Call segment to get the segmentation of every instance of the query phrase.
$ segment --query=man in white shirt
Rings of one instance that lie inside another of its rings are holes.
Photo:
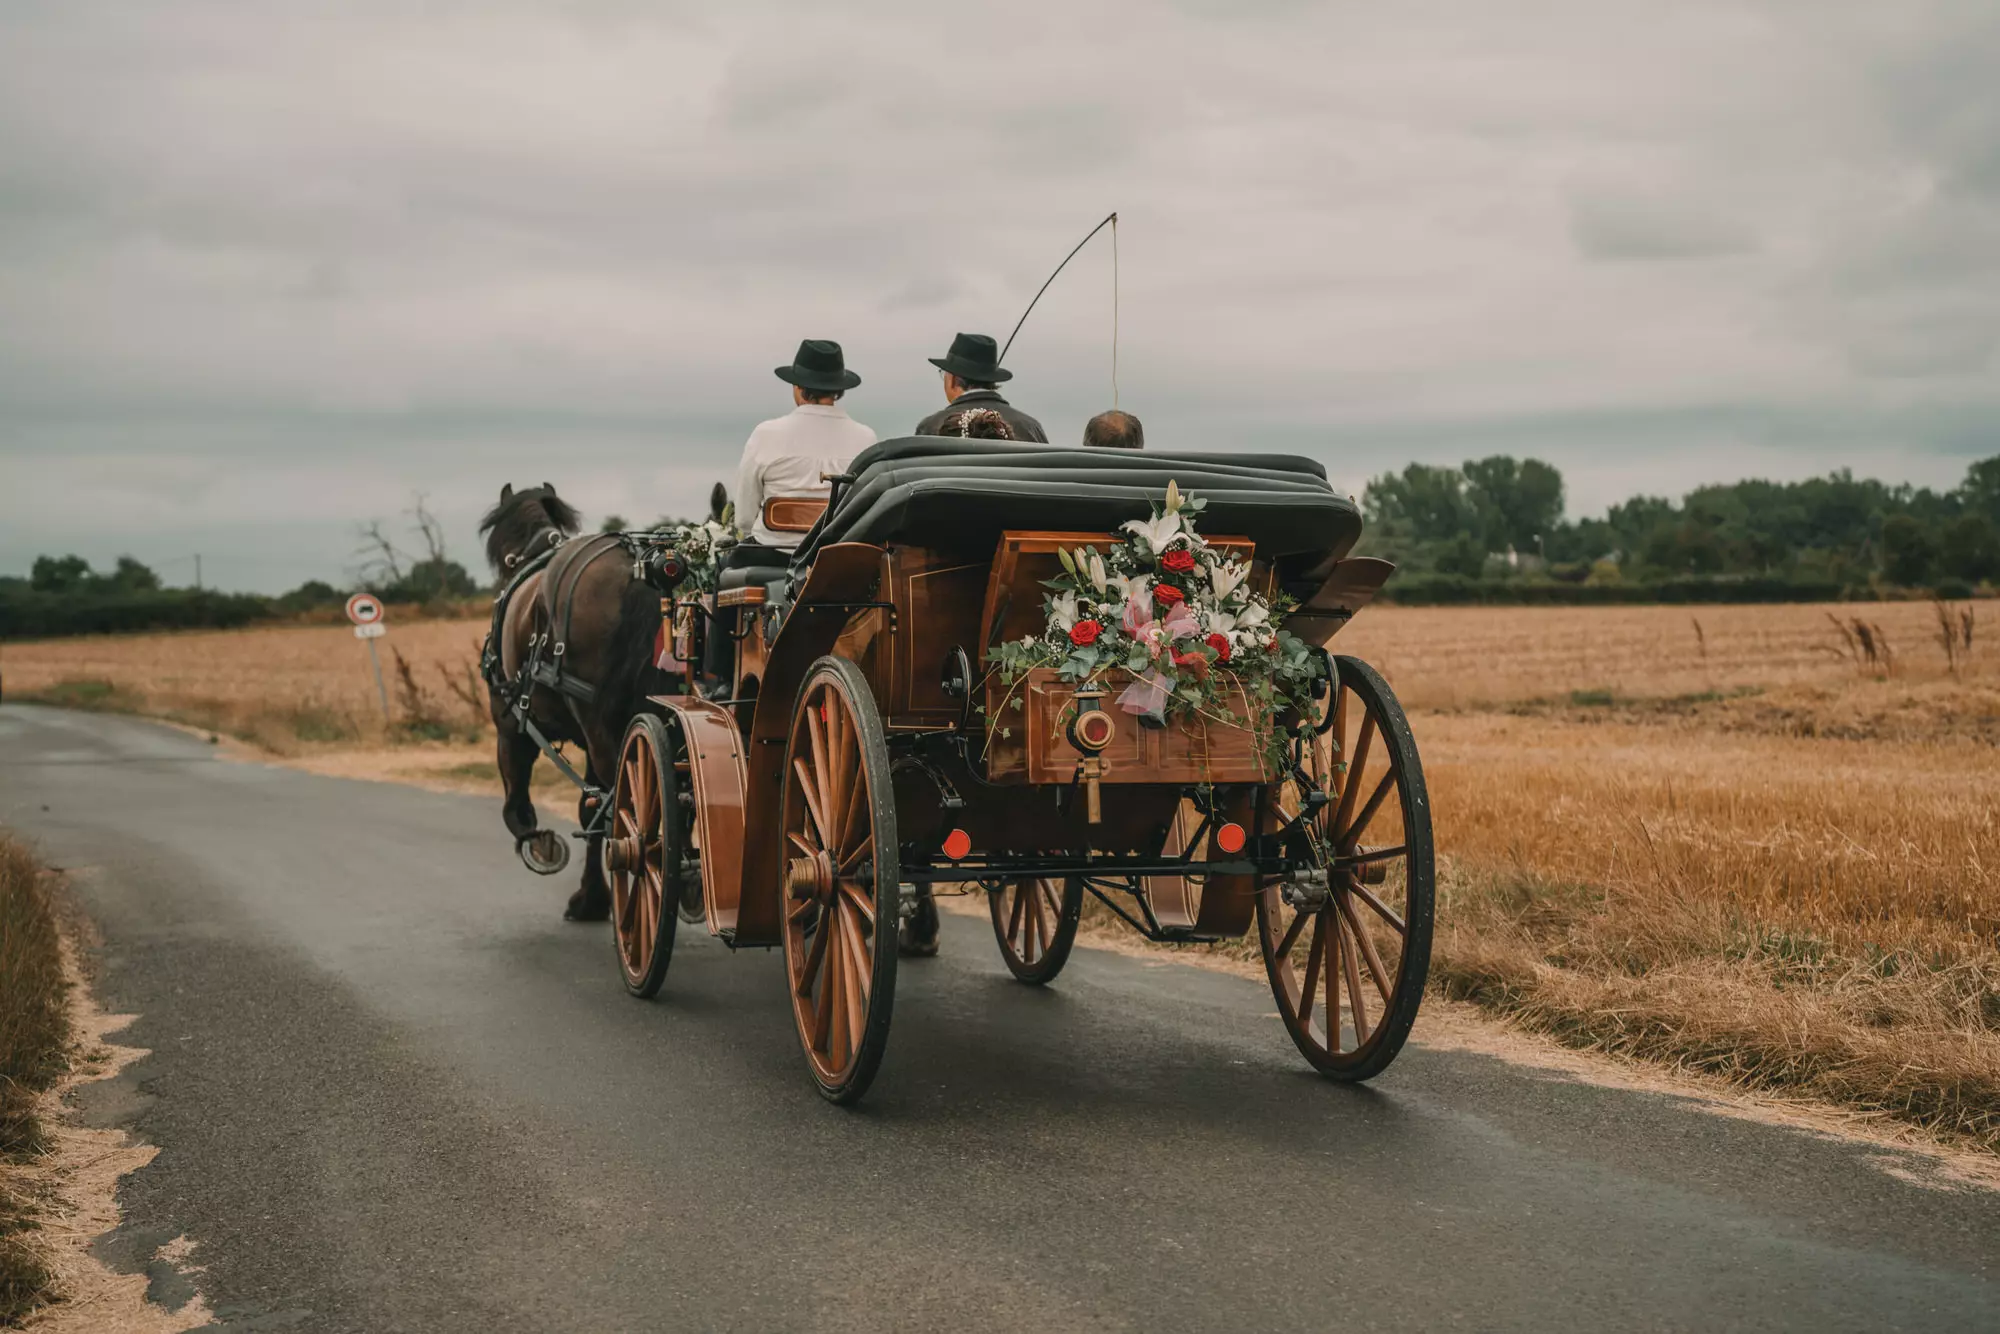
[[[831,340],[803,340],[792,365],[774,368],[777,377],[793,385],[794,409],[789,414],[759,424],[744,447],[736,491],[736,519],[754,543],[788,550],[796,546],[801,534],[776,532],[763,524],[763,503],[774,497],[827,496],[831,486],[821,476],[840,473],[877,438],[874,430],[850,418],[838,402],[845,392],[861,384],[860,377],[845,368],[841,345]]]

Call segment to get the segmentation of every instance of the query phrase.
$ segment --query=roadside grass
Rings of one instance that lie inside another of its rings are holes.
[[[358,713],[350,707],[315,698],[291,702],[238,698],[207,698],[190,695],[154,695],[130,685],[94,678],[62,678],[43,686],[9,691],[9,699],[88,711],[118,713],[157,718],[242,741],[276,755],[292,756],[316,749],[340,749],[364,743],[393,745],[487,740],[491,723],[466,709],[448,710],[432,695],[409,681],[397,722],[385,726],[379,714]]]
[[[36,1101],[64,1070],[68,1028],[67,1001],[56,922],[43,873],[24,847],[0,834],[0,1325],[11,1325],[48,1300],[53,1278],[31,1242],[37,1219],[36,1203],[11,1167],[31,1162],[46,1151],[44,1131],[36,1112]]]
[[[1991,944],[1946,932],[1901,932],[1891,947],[1849,935],[1849,942],[1742,918],[1721,902],[1659,903],[1585,886],[1541,882],[1524,872],[1478,871],[1447,877],[1431,969],[1434,988],[1571,1045],[1721,1077],[1752,1091],[1832,1103],[1865,1116],[1890,1118],[1989,1150],[2000,1149],[2000,953]]]

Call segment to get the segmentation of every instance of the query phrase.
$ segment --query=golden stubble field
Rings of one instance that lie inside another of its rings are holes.
[[[1972,603],[1947,609],[1954,636],[1948,655],[1937,606],[1894,603],[1739,607],[1369,609],[1334,645],[1381,667],[1412,711],[1432,791],[1444,871],[1434,975],[1440,987],[1565,1040],[1714,1072],[1751,1085],[1814,1096],[1991,1147],[2000,1144],[2000,612]],[[385,642],[410,665],[405,682],[387,654],[393,719],[383,721],[363,648],[343,626],[11,644],[0,658],[8,694],[148,712],[236,735],[321,770],[494,788],[482,716],[462,697],[484,624],[468,620],[396,624]]]

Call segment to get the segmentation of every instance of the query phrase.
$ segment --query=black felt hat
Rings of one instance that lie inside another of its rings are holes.
[[[774,372],[778,378],[804,389],[822,392],[842,392],[858,386],[862,378],[845,368],[842,347],[833,340],[808,339],[801,342],[793,364],[775,368]]]
[[[928,359],[932,364],[965,380],[996,384],[1010,379],[1012,372],[998,366],[997,344],[994,339],[986,335],[958,333],[945,357]]]

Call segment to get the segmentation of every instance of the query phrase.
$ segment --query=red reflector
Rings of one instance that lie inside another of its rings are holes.
[[[948,859],[956,861],[965,857],[971,849],[971,838],[963,829],[952,829],[943,842],[943,850]]]
[[[1232,822],[1220,825],[1214,836],[1214,842],[1217,848],[1226,853],[1233,854],[1241,852],[1246,843],[1246,832],[1241,825]]]

